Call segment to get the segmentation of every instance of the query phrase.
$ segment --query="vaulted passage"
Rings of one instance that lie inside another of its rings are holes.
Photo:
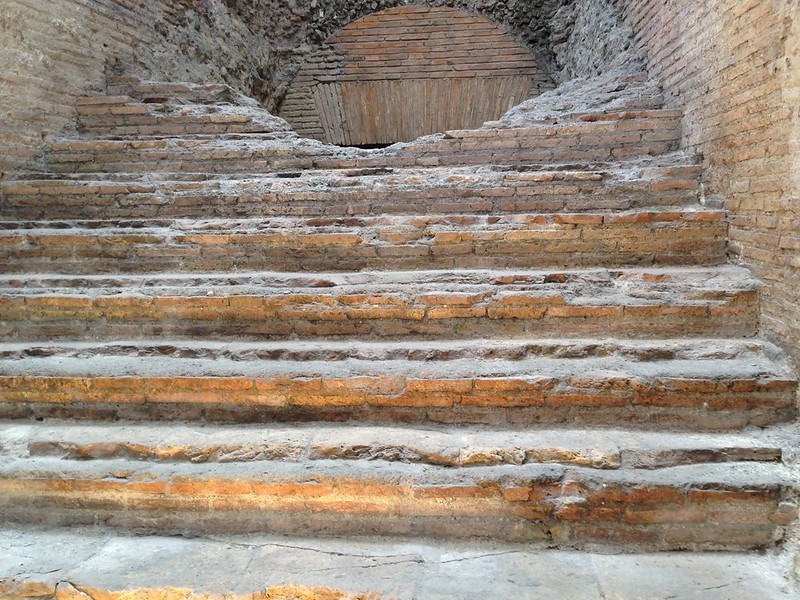
[[[372,146],[412,140],[423,135],[453,129],[474,128],[486,121],[496,119],[514,105],[552,86],[548,76],[540,69],[530,51],[491,20],[460,10],[446,7],[404,6],[381,11],[352,22],[331,37],[299,70],[280,112],[301,135],[340,145]]]

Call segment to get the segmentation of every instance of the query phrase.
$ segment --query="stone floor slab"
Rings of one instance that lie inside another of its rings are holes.
[[[323,586],[355,593],[372,592],[400,600],[512,598],[522,600],[780,600],[800,597],[783,570],[781,557],[731,553],[596,554],[535,549],[528,546],[478,542],[470,543],[413,542],[381,539],[306,539],[271,536],[196,538],[123,536],[105,529],[89,528],[46,530],[35,528],[10,528],[0,531],[0,598],[4,595],[3,581],[52,584],[66,582],[115,591],[143,588],[189,588],[204,593],[245,595],[280,585]]]

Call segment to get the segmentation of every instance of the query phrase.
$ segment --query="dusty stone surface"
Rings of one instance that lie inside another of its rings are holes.
[[[622,4],[619,0],[601,0],[583,1],[579,0],[566,3],[557,10],[550,19],[550,40],[554,57],[554,80],[564,82],[577,78],[585,78],[603,75],[611,72],[628,73],[637,71],[644,65],[644,55],[635,43],[633,30],[624,18]]]
[[[57,586],[89,586],[103,590],[134,590],[138,588],[185,588],[200,594],[232,594],[243,596],[273,586],[324,586],[357,594],[372,593],[358,598],[395,598],[399,600],[427,600],[501,598],[572,600],[697,600],[718,596],[731,600],[772,600],[797,598],[797,592],[788,577],[788,564],[772,555],[701,554],[613,555],[533,550],[523,545],[479,543],[412,543],[389,540],[317,540],[262,536],[203,538],[124,537],[97,528],[49,531],[27,528],[7,528],[0,533],[0,594],[14,589],[13,579],[46,597]]]
[[[116,457],[155,462],[229,463],[233,462],[345,460],[414,463],[456,467],[474,467],[505,464],[550,463],[604,469],[636,468],[647,469],[693,464],[732,462],[779,462],[783,454],[790,453],[793,430],[790,426],[776,428],[764,436],[755,430],[742,434],[696,434],[632,432],[621,430],[533,429],[526,431],[465,427],[454,430],[442,426],[412,427],[365,425],[348,427],[331,425],[290,425],[228,426],[205,424],[114,424],[92,423],[78,424],[68,421],[52,421],[43,426],[5,422],[0,430],[0,446],[5,457],[47,456],[73,460],[105,460]]]
[[[497,122],[502,127],[522,127],[529,126],[541,120],[562,118],[571,113],[632,110],[653,108],[661,105],[663,101],[660,85],[654,80],[648,79],[644,72],[627,74],[617,70],[610,73],[577,77],[564,82],[555,89],[545,92],[541,95],[523,102],[510,110]],[[486,123],[483,128],[495,126],[495,123]]]

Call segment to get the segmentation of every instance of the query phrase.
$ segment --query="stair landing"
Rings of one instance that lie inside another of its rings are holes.
[[[435,600],[505,598],[520,600],[643,600],[664,599],[787,600],[799,597],[786,577],[784,565],[771,556],[720,553],[600,554],[537,550],[523,545],[363,539],[317,540],[268,536],[198,538],[128,537],[101,529],[83,529],[53,532],[27,527],[0,532],[0,571],[12,576],[0,582],[0,597],[54,598],[58,600],[140,600],[156,598],[222,600],[302,599],[307,600]],[[105,594],[109,589],[126,593]]]

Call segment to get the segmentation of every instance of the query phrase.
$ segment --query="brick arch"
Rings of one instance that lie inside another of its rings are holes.
[[[301,135],[340,145],[379,145],[412,140],[423,135],[453,129],[473,128],[488,120],[493,120],[521,101],[552,87],[551,81],[529,50],[498,25],[486,18],[456,8],[413,5],[382,10],[352,22],[331,36],[301,67],[290,88],[280,112]]]

